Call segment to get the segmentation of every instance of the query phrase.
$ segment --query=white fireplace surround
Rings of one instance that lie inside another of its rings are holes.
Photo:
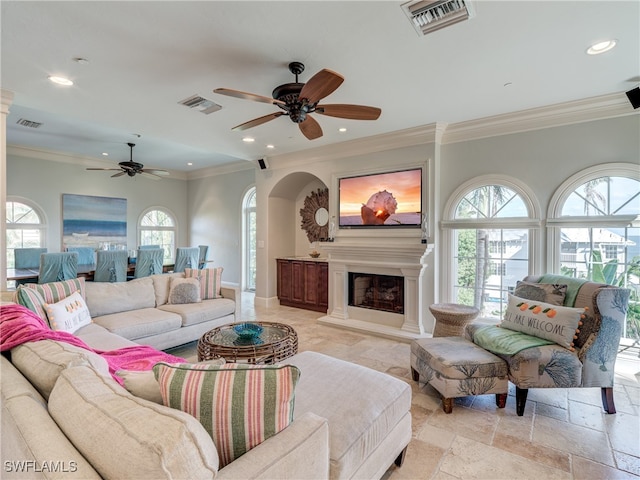
[[[320,323],[406,341],[416,338],[428,337],[424,329],[423,280],[427,265],[426,261],[433,248],[433,244],[422,244],[419,239],[409,239],[405,238],[393,239],[385,238],[383,243],[371,238],[337,240],[333,243],[320,243],[319,248],[327,254],[329,269],[329,306],[327,314],[319,319]],[[404,314],[399,314],[349,306],[348,301],[348,282],[349,272],[367,273],[383,275],[402,276],[404,280]]]

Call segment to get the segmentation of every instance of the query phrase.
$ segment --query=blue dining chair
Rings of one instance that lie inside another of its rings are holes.
[[[78,252],[61,252],[59,253],[41,253],[40,260],[38,283],[41,284],[52,282],[61,281],[77,278]]]
[[[160,248],[154,249],[138,249],[135,269],[134,278],[140,278],[156,274],[161,274],[163,271],[163,267],[164,249]]]
[[[69,246],[66,250],[69,252],[78,252],[78,265],[92,265],[96,264],[96,253],[94,248],[86,247]]]
[[[137,248],[140,249],[157,249],[162,247],[159,245],[141,245]]]
[[[36,248],[32,247],[28,248],[14,248],[14,269],[32,269],[36,270],[39,269],[40,263],[40,255],[43,253],[47,253],[47,248]],[[23,280],[16,280],[16,285],[19,285],[27,283],[35,283],[37,279],[25,279]]]
[[[199,265],[200,249],[197,247],[177,247],[176,252],[176,257],[174,265],[174,272],[184,272],[185,268],[198,269]]]
[[[94,282],[123,282],[127,280],[128,252],[124,250],[115,250],[111,251],[107,250],[99,250],[97,253],[96,267],[94,275]]]
[[[200,245],[198,246],[199,250],[199,256],[198,269],[203,269],[205,266],[207,261],[207,257],[209,246],[207,245]]]

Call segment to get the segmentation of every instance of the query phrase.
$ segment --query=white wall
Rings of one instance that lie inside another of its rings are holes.
[[[87,171],[83,165],[31,158],[8,154],[7,159],[7,195],[26,198],[36,203],[45,212],[47,225],[46,245],[50,252],[60,251],[62,240],[62,194],[71,194],[127,198],[127,241],[129,250],[137,247],[137,223],[142,212],[152,206],[166,207],[177,216],[178,225],[177,246],[188,245],[189,219],[187,213],[187,181],[167,178],[157,181],[140,176],[111,178],[113,172]]]

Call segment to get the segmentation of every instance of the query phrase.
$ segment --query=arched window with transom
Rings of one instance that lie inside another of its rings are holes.
[[[6,204],[6,248],[7,268],[14,268],[15,264],[14,250],[17,248],[31,248],[46,247],[46,222],[44,213],[37,205],[29,200],[15,197],[8,197]]]
[[[557,190],[550,203],[547,223],[550,241],[550,270],[565,275],[623,287],[631,290],[627,322],[623,335],[627,338],[640,339],[640,172],[638,165],[619,163],[600,165],[586,169],[566,180]]]
[[[243,268],[244,276],[243,281],[245,290],[251,291],[255,291],[256,285],[256,188],[252,186],[246,193],[244,197],[243,204]]]
[[[164,250],[164,263],[172,263],[175,259],[177,228],[177,223],[173,213],[163,208],[153,207],[148,209],[141,215],[138,226],[138,246],[153,245],[157,245]]]
[[[540,228],[539,209],[532,193],[527,186],[504,176],[491,175],[477,178],[459,187],[449,200],[445,208],[445,219],[442,223],[443,231],[443,254],[449,261],[445,266],[448,288],[442,293],[447,301],[478,307],[482,316],[501,318],[508,302],[508,294],[514,290],[517,281],[534,271],[535,246],[539,245]]]

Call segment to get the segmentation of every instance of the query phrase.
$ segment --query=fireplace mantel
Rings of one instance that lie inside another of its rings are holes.
[[[327,254],[329,266],[329,307],[328,314],[317,321],[321,323],[407,341],[416,338],[429,336],[424,330],[423,280],[428,258],[433,249],[433,244],[422,244],[419,239],[362,238],[357,240],[352,239],[319,244],[319,248]],[[374,273],[376,274],[404,276],[405,312],[401,315],[348,306],[348,272]]]

